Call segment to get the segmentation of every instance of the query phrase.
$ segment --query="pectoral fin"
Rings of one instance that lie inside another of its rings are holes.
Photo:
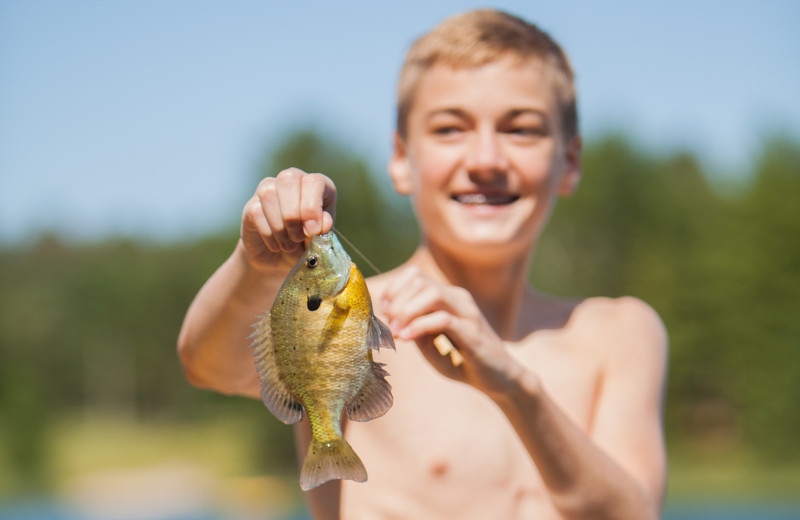
[[[304,411],[302,404],[293,397],[279,376],[279,371],[276,363],[274,347],[272,340],[271,321],[269,311],[259,318],[258,322],[254,326],[255,332],[249,337],[253,340],[251,346],[257,367],[260,384],[262,401],[272,414],[281,421],[287,424],[293,424],[298,422],[302,419]]]
[[[376,317],[373,314],[369,327],[367,335],[367,346],[378,351],[381,348],[389,348],[395,351],[395,346],[392,334],[388,326]]]
[[[341,307],[338,305],[338,301],[334,301],[334,304],[325,324],[322,334],[320,346],[320,350],[326,348],[330,343],[340,332],[344,323],[348,316],[350,309],[349,307]]]
[[[384,415],[391,407],[393,403],[393,397],[391,391],[391,386],[385,378],[388,374],[383,368],[383,364],[372,362],[372,369],[364,385],[356,396],[347,404],[346,408],[349,418],[356,421],[367,421]]]

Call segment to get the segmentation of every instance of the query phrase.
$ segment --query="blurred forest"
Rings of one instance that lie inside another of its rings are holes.
[[[777,135],[765,139],[760,153],[747,175],[727,178],[708,171],[690,153],[657,154],[641,148],[622,135],[610,135],[586,146],[582,186],[573,198],[560,202],[537,252],[530,279],[539,289],[568,296],[633,294],[651,303],[661,315],[670,333],[671,349],[666,421],[671,453],[689,460],[743,453],[758,464],[800,466],[800,414],[796,408],[800,393],[800,320],[797,316],[800,293],[800,142]],[[57,426],[66,417],[79,421],[108,414],[135,423],[190,424],[208,416],[234,417],[253,424],[254,432],[239,439],[252,453],[258,472],[292,471],[291,429],[273,419],[260,403],[193,389],[184,381],[175,353],[176,338],[186,309],[200,286],[235,247],[239,223],[231,222],[229,232],[192,242],[160,244],[122,239],[88,244],[64,243],[55,236],[43,236],[28,244],[8,244],[0,248],[0,495],[46,488],[52,482],[51,450],[61,434]],[[339,189],[337,226],[378,268],[387,269],[402,262],[413,250],[418,234],[408,201],[390,193],[384,172],[370,170],[367,160],[312,130],[300,130],[271,150],[251,182],[291,165],[331,175]]]

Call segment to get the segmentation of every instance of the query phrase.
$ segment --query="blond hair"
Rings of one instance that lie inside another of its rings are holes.
[[[413,43],[408,52],[400,75],[398,88],[396,129],[400,137],[405,139],[407,132],[407,120],[418,87],[425,72],[435,65],[444,65],[455,69],[474,68],[508,58],[520,63],[531,60],[539,60],[550,74],[558,106],[564,136],[568,139],[578,134],[578,123],[573,71],[566,55],[558,44],[546,33],[534,25],[507,13],[490,9],[480,9],[456,15],[445,20]]]

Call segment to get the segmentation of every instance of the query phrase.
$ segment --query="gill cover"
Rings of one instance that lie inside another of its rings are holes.
[[[322,300],[335,296],[345,288],[349,280],[351,259],[342,246],[334,232],[324,234],[313,237],[304,255],[302,267],[305,271],[307,299],[307,307],[310,312],[318,309]]]

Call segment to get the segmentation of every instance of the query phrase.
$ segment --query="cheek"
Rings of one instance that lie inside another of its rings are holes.
[[[538,191],[551,191],[558,185],[558,178],[563,165],[558,159],[557,150],[550,149],[548,150],[542,150],[537,153],[529,154],[521,159],[519,163],[521,172],[525,172],[523,176],[524,182],[529,183],[531,189]]]
[[[412,174],[412,180],[415,191],[434,189],[445,187],[458,160],[458,154],[456,150],[438,147],[424,147],[411,157],[410,166]]]

